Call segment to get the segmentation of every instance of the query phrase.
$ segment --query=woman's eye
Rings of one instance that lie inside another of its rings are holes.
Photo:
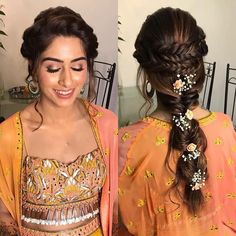
[[[51,73],[55,73],[59,71],[60,69],[61,68],[52,69],[54,68],[47,67],[47,72]]]
[[[71,69],[75,71],[81,71],[85,68],[81,67],[72,67]]]

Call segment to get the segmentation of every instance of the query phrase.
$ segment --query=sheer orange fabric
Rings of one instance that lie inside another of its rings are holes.
[[[209,178],[206,182],[206,186],[202,188],[205,199],[204,205],[197,215],[190,215],[182,201],[173,191],[168,191],[175,177],[174,174],[167,170],[164,162],[167,151],[170,129],[171,127],[169,123],[154,118],[148,117],[137,123],[127,127],[122,128],[119,133],[119,160],[121,168],[121,173],[119,179],[119,203],[120,211],[123,223],[127,229],[132,235],[145,236],[155,235],[162,236],[178,236],[182,235],[201,236],[213,235],[221,236],[226,235],[230,236],[236,234],[236,135],[229,117],[220,113],[212,113],[207,117],[198,121],[207,138],[208,146],[205,154],[207,158]],[[176,159],[180,156],[174,150],[171,155],[171,168],[175,171]]]
[[[0,125],[0,200],[3,202],[4,206],[7,210],[8,216],[7,218],[9,223],[13,223],[18,226],[18,231],[21,227],[21,202],[22,198],[21,193],[21,172],[23,160],[22,154],[23,152],[23,140],[21,124],[19,113],[13,115]],[[96,135],[98,143],[102,151],[107,169],[107,176],[102,191],[100,207],[100,219],[102,227],[102,232],[104,236],[112,236],[112,228],[113,206],[117,190],[117,118],[113,113],[103,108],[84,102],[89,112]]]

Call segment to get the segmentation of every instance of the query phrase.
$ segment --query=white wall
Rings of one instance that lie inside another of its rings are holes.
[[[94,30],[99,42],[99,57],[96,59],[109,62],[117,62],[117,0],[101,0],[97,1],[91,0],[45,0],[41,1],[29,0],[1,0],[1,4],[5,5],[4,10],[6,14],[4,18],[5,26],[5,30],[8,35],[6,38],[1,37],[1,38],[7,51],[0,50],[0,75],[4,80],[5,88],[6,90],[11,87],[24,84],[24,79],[27,74],[27,64],[20,54],[20,49],[22,41],[22,37],[23,31],[33,23],[33,20],[39,12],[50,7],[55,7],[60,5],[70,7],[75,11],[80,13],[85,20]],[[114,92],[112,99],[112,110],[116,109],[117,86],[115,82],[114,87]]]
[[[236,67],[236,30],[235,26],[236,18],[236,0],[154,0],[129,0],[127,5],[127,0],[119,0],[118,10],[119,20],[123,23],[120,27],[119,36],[125,39],[125,42],[119,42],[119,47],[123,53],[118,55],[119,61],[119,81],[120,85],[126,87],[135,86],[136,78],[137,63],[132,56],[134,49],[134,42],[143,22],[145,21],[147,15],[152,13],[160,8],[169,6],[189,11],[193,15],[197,21],[199,26],[201,26],[207,35],[206,39],[209,47],[209,52],[205,59],[207,61],[216,61],[215,83],[213,89],[211,110],[219,111],[223,111],[225,78],[226,70],[226,64],[229,63],[234,67]]]

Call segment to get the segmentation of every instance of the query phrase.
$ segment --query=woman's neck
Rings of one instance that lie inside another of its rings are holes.
[[[83,104],[78,100],[75,101],[71,106],[63,107],[58,107],[42,100],[39,100],[35,105],[35,109],[37,109],[43,116],[44,123],[53,124],[62,124],[66,122],[72,122],[79,119],[83,117],[84,113],[85,113]]]

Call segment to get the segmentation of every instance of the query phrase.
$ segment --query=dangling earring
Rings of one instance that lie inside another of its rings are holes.
[[[154,94],[155,91],[152,87],[151,83],[148,81],[147,80],[146,87],[146,93],[149,98],[152,98]]]
[[[27,83],[27,87],[29,91],[31,96],[34,97],[39,97],[40,94],[39,85],[36,79],[33,79],[32,76],[29,75],[26,79],[25,82]]]

